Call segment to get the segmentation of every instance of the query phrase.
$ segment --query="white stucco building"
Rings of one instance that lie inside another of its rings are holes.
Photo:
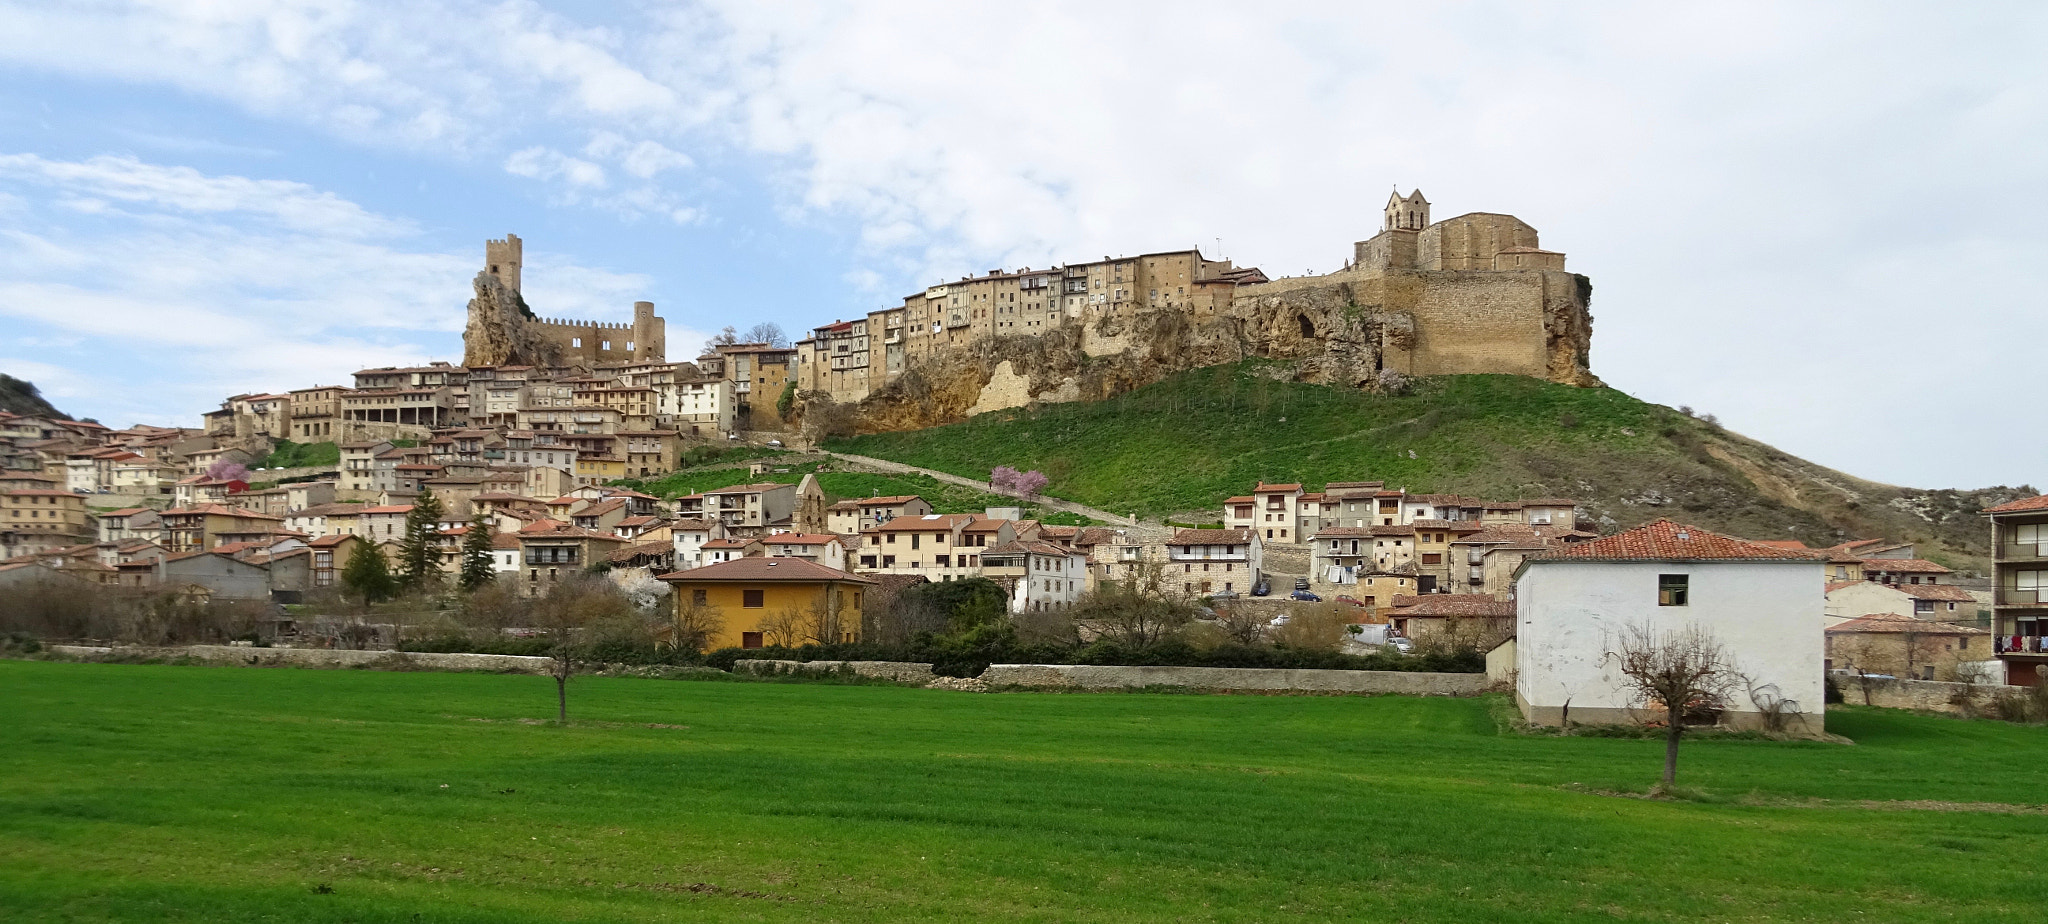
[[[1086,590],[1086,558],[1081,553],[1038,540],[1019,540],[988,547],[980,555],[981,575],[1007,587],[1010,593],[1010,609],[1013,614],[1071,608]]]
[[[1535,724],[1559,725],[1567,704],[1574,723],[1625,723],[1644,718],[1609,654],[1621,632],[1635,625],[1662,634],[1697,626],[1706,630],[1726,649],[1735,667],[1758,687],[1775,686],[1780,697],[1795,703],[1788,731],[1816,734],[1822,730],[1824,703],[1823,554],[1760,545],[1661,519],[1636,529],[1528,558],[1516,572],[1516,701],[1526,719]],[[1741,727],[1757,727],[1760,714],[1745,692],[1737,692],[1723,714],[1723,723]]]

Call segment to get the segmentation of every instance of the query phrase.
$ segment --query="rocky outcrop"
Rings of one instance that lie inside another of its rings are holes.
[[[563,362],[562,346],[532,323],[532,315],[517,292],[504,285],[498,277],[487,272],[479,272],[474,281],[475,296],[468,305],[468,320],[464,335],[465,350],[464,365],[468,367],[514,365],[557,365]]]

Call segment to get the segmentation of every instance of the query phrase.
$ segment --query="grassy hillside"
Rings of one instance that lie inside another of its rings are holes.
[[[947,484],[925,475],[818,471],[818,462],[794,466],[791,472],[752,476],[747,468],[718,468],[687,471],[644,481],[630,479],[614,482],[667,499],[740,484],[769,483],[798,484],[807,472],[815,472],[828,501],[879,496],[918,495],[933,505],[935,513],[979,513],[988,507],[1020,505],[1016,499]],[[1025,504],[1027,515],[1052,524],[1087,525],[1087,518]]]
[[[1861,709],[1830,711],[1828,726],[1858,745],[1703,739],[1684,745],[1680,780],[1703,793],[1695,802],[1638,799],[1661,766],[1661,741],[1503,734],[1500,698],[961,693],[888,687],[579,678],[570,687],[571,726],[553,726],[553,682],[530,676],[0,662],[0,730],[14,746],[0,749],[0,906],[13,921],[551,922],[1024,920],[1029,921],[1800,921],[1845,920],[2013,922],[2039,920],[2038,872],[2044,860],[2037,769],[2048,754],[2042,729]]]
[[[1982,522],[1975,514],[1983,497],[2009,497],[2013,492],[1926,492],[1872,483],[1808,463],[1685,414],[1608,389],[1579,389],[1506,374],[1425,379],[1411,395],[1391,396],[1274,379],[1276,367],[1250,362],[1192,371],[1103,402],[1050,405],[985,414],[956,425],[843,439],[827,447],[979,478],[996,464],[1040,469],[1052,478],[1047,494],[1118,511],[1217,518],[1223,499],[1249,490],[1257,482],[1305,482],[1312,491],[1329,481],[1378,480],[1416,491],[1457,493],[1495,499],[1564,495],[1580,500],[1603,529],[1626,528],[1663,515],[1757,539],[1795,538],[1818,544],[1883,535],[1929,543],[1926,552],[1960,567],[1981,567]]]
[[[255,463],[254,468],[287,468],[329,466],[338,466],[340,461],[338,446],[335,442],[298,443],[288,440],[277,440],[270,454]]]

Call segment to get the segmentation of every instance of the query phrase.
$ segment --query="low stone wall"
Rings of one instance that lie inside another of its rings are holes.
[[[540,657],[458,653],[397,652],[386,650],[263,648],[238,646],[140,647],[97,647],[53,645],[48,649],[57,655],[84,660],[143,658],[183,659],[210,664],[271,667],[292,666],[323,668],[348,668],[352,667],[449,671],[485,671],[507,673],[548,674],[551,659]]]
[[[761,675],[794,674],[828,674],[849,671],[857,676],[908,683],[922,684],[934,680],[933,665],[928,663],[873,661],[805,661],[762,659],[743,659],[734,662],[734,673]]]
[[[1958,714],[1962,712],[1961,703],[1967,695],[1982,708],[2001,690],[2009,688],[1999,684],[1971,684],[1903,679],[1860,679],[1854,672],[1836,671],[1830,675],[1840,689],[1845,703]]]
[[[990,665],[980,678],[992,687],[1099,690],[1162,687],[1227,691],[1283,691],[1379,694],[1470,696],[1483,692],[1491,685],[1485,674],[1471,673],[1137,666],[1060,665]]]

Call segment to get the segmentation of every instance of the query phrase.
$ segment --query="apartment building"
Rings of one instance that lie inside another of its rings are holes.
[[[1261,531],[1252,529],[1182,529],[1166,542],[1168,570],[1165,583],[1169,586],[1178,586],[1183,593],[1204,596],[1215,593],[1247,593],[1257,584],[1263,564]]]
[[[2006,664],[2006,683],[2032,686],[2048,680],[2048,494],[2009,502],[1984,510],[1992,530],[1993,570],[1992,632],[1999,659]]]
[[[97,525],[87,509],[84,497],[68,491],[25,489],[0,493],[0,558],[11,558],[96,541]]]

